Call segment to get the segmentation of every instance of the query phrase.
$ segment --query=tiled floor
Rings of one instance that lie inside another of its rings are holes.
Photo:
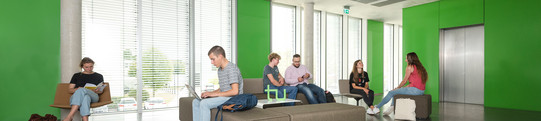
[[[485,107],[481,105],[467,104],[459,103],[443,102],[438,103],[432,103],[432,112],[430,116],[429,121],[541,121],[541,112],[533,111],[517,110],[509,109],[495,108]],[[366,114],[366,121],[390,121],[394,120],[394,114],[391,114],[391,116],[385,116],[381,113],[378,115],[370,115]],[[351,98],[344,98],[344,101],[342,101],[342,97],[336,95],[335,97],[338,103],[346,103],[352,105],[356,105],[355,100]],[[381,100],[382,96],[376,96],[374,102],[376,106]],[[383,106],[382,111],[384,111],[390,106],[390,102],[387,105]],[[361,101],[361,106],[366,107],[365,103]]]

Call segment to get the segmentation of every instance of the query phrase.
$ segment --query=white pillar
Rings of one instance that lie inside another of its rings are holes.
[[[61,0],[61,43],[60,48],[61,60],[60,58],[61,64],[61,82],[65,83],[69,83],[71,76],[75,73],[80,71],[79,63],[82,58],[81,56],[82,52],[81,45],[81,10],[82,2],[78,0]]]
[[[304,23],[304,39],[302,43],[303,48],[301,56],[302,56],[302,62],[308,69],[313,75],[314,73],[314,64],[315,58],[313,58],[314,52],[315,52],[313,48],[314,44],[313,43],[314,41],[313,36],[313,31],[314,11],[314,2],[304,3],[304,13],[305,13],[303,21]],[[310,83],[313,83],[313,80],[310,80]]]
[[[60,23],[61,29],[60,55],[61,73],[61,83],[69,83],[72,75],[75,73],[80,71],[80,67],[78,66],[82,57],[81,56],[82,52],[81,45],[81,12],[82,2],[79,0],[61,0],[61,25]],[[61,109],[61,119],[64,119],[69,113],[70,109]],[[83,120],[79,112],[76,112],[72,120]]]

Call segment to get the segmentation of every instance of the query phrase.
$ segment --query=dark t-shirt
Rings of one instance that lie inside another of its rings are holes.
[[[76,85],[75,88],[82,87],[84,87],[86,83],[91,83],[97,85],[102,82],[103,82],[103,76],[100,74],[96,72],[92,74],[84,74],[80,72],[73,74],[71,81],[69,82]]]
[[[368,75],[366,71],[362,72],[364,73],[364,77],[362,77],[362,76],[359,72],[358,76],[359,78],[358,82],[360,83],[355,83],[353,77],[354,79],[354,75],[352,72],[350,75],[349,81],[350,83],[349,88],[350,86],[350,90],[354,89],[351,85],[351,84],[355,84],[356,86],[365,87],[365,83],[370,81]]]
[[[279,80],[278,76],[279,74],[279,70],[277,66],[273,66],[275,67],[273,68],[268,65],[267,64],[264,68],[263,77],[263,89],[267,89],[267,85],[272,85],[271,81],[270,80],[267,75],[270,74],[272,74],[273,78],[277,81]]]

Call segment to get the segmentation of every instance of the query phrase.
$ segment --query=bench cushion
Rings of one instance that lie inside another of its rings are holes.
[[[289,121],[289,115],[282,113],[260,108],[252,108],[252,109],[244,111],[232,112],[224,111],[223,114],[223,121]],[[217,109],[212,109],[211,112],[211,121],[212,121],[216,120],[214,119],[216,115]],[[218,119],[220,119],[222,115],[218,115]]]
[[[355,121],[364,120],[366,112],[364,108],[359,106],[354,106],[345,104],[337,103],[327,103],[323,104],[313,104],[309,105],[289,106],[264,109],[266,110],[270,110],[287,114],[289,115],[291,121]]]

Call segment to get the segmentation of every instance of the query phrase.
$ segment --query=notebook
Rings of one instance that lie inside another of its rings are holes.
[[[196,99],[202,100],[201,99],[197,93],[196,94],[195,89],[190,86],[191,85],[185,84],[186,88],[188,88],[188,89],[192,95],[194,95]]]

